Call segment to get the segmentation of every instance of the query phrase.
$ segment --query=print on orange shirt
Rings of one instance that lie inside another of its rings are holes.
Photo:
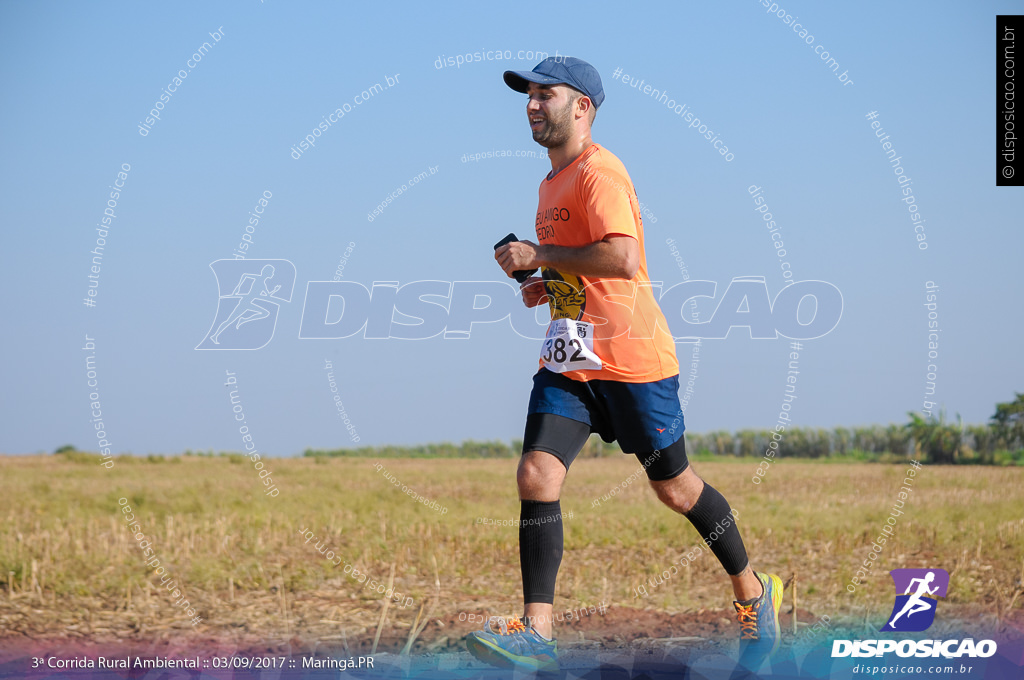
[[[546,267],[542,267],[542,275],[546,292],[548,296],[552,319],[565,319],[580,320],[586,307],[586,292],[580,277],[570,274],[561,274],[556,270]]]

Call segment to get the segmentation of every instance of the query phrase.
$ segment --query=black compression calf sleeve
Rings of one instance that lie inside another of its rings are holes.
[[[743,542],[736,524],[736,520],[726,499],[715,489],[705,482],[701,495],[686,516],[696,529],[730,576],[739,575],[748,565],[748,559]]]
[[[525,603],[553,603],[555,583],[563,552],[563,527],[559,501],[549,502],[521,500],[521,518],[519,531],[520,541],[520,556]]]

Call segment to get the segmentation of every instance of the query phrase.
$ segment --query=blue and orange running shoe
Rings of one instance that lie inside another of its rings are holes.
[[[749,604],[734,602],[738,620],[741,627],[740,645],[741,659],[749,667],[753,667],[753,661],[758,665],[779,648],[781,641],[781,632],[778,619],[783,597],[783,583],[779,576],[772,574],[760,574],[754,573],[761,582],[764,591],[761,597]]]
[[[483,630],[469,633],[466,638],[467,649],[474,657],[486,663],[503,668],[514,668],[532,670],[559,671],[556,640],[548,640],[542,637],[530,626],[517,617],[507,620],[495,617],[488,621]],[[498,625],[496,630],[491,624],[496,621]]]

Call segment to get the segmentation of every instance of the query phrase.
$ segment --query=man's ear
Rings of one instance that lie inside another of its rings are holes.
[[[580,117],[588,117],[590,109],[593,107],[593,103],[588,96],[584,95],[577,98],[576,102],[577,106],[577,112]]]

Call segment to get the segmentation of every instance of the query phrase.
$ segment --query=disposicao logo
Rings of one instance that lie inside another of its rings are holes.
[[[892,612],[887,623],[879,630],[886,631],[920,632],[930,627],[934,621],[938,597],[946,597],[949,584],[949,575],[944,569],[917,569],[907,568],[890,571],[897,593]]]
[[[296,278],[296,269],[290,261],[281,259],[259,260],[222,259],[209,264],[216,278],[219,292],[217,311],[212,325],[205,338],[195,349],[200,350],[255,350],[266,346],[274,336],[280,306],[291,301]]]
[[[890,570],[897,594],[892,611],[880,632],[919,632],[928,629],[934,622],[938,597],[946,597],[949,585],[949,573],[942,569],[907,569]],[[972,657],[988,658],[997,652],[997,644],[992,640],[983,640],[976,642],[970,638],[960,640],[956,639],[944,640],[834,640],[831,657],[880,657],[893,651],[900,657],[935,658],[941,656],[945,658]]]

